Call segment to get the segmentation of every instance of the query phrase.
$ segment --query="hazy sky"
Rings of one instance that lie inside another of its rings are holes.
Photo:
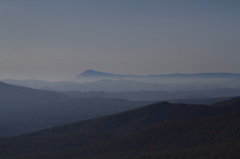
[[[0,0],[0,79],[14,78],[21,79],[67,80],[75,76],[88,69],[92,69],[105,72],[121,74],[136,74],[143,75],[177,73],[222,72],[227,72],[240,73],[240,0],[234,0],[117,0]]]

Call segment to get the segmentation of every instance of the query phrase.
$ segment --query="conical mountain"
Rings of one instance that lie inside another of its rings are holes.
[[[108,73],[92,70],[86,70],[86,71],[82,73],[75,77],[75,78],[79,78],[86,77],[84,78],[89,77],[102,77],[107,76],[105,77],[117,76],[114,74]]]

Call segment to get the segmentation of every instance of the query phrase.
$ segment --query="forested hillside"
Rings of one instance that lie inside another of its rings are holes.
[[[234,159],[239,157],[240,147],[240,117],[239,104],[240,98],[236,98],[231,100],[224,102],[224,106],[220,103],[214,104],[213,106],[201,105],[174,104],[163,102],[149,105],[144,107],[118,114],[90,120],[79,122],[28,134],[0,140],[0,153],[2,159],[19,158],[82,158],[86,159],[99,158],[155,158],[207,158],[229,158]]]

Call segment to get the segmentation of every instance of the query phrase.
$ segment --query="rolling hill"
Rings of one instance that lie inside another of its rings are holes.
[[[116,113],[133,109],[143,106],[151,102],[135,102],[119,99],[90,98],[86,98],[84,99],[74,99],[62,102],[55,102],[39,104],[17,100],[4,100],[0,101],[1,109],[0,115],[1,113],[0,119],[1,123],[5,125],[14,130],[15,130],[16,134],[20,134],[35,131],[46,128],[56,126],[73,122],[83,120],[89,119]]]
[[[9,99],[10,100],[14,99],[17,100],[29,102],[37,103],[41,104],[39,103],[59,102],[66,101],[74,98],[72,98],[66,95],[64,95],[60,93],[49,91],[40,90],[24,87],[12,85],[1,82],[0,83],[0,101],[3,100]]]
[[[189,91],[209,91],[210,94],[216,90],[223,89],[228,89],[228,93],[235,94],[237,89],[239,90],[240,81],[239,74],[223,73],[211,73],[189,74],[183,74],[161,75],[144,76],[128,75],[120,75],[98,72],[91,70],[92,71],[87,71],[81,74],[73,80],[53,82],[37,80],[20,80],[6,79],[0,80],[9,84],[32,88],[37,89],[53,91],[68,91],[89,92],[93,91],[98,92],[114,93],[115,92],[124,92],[153,91],[164,91],[168,93],[170,92]],[[214,96],[221,97],[223,96],[216,96],[220,94],[220,93],[215,92]],[[90,79],[94,78],[94,80]],[[202,96],[205,94],[201,94]],[[196,94],[196,92],[193,93]]]
[[[64,124],[77,121],[89,119],[116,113],[140,107],[150,103],[151,102],[135,102],[119,99],[90,98],[78,99],[70,96],[55,92],[50,91],[46,91],[11,85],[0,82],[0,124],[5,126],[13,131],[15,133],[4,131],[4,133],[0,133],[0,136],[8,136],[30,132],[35,131],[46,128]],[[2,129],[2,131],[6,128]]]
[[[240,121],[240,105],[236,104],[240,101],[240,97],[225,102],[224,106],[216,104],[211,106],[205,105],[173,104],[166,102],[157,103],[133,110],[117,114],[99,118],[78,122],[36,132],[11,138],[0,139],[0,150],[1,158],[56,158],[81,158],[85,159],[96,158],[102,158],[106,159],[115,158],[171,158],[229,158],[234,159],[239,157],[240,143],[240,129],[239,125]]]
[[[83,121],[61,127],[55,129],[60,129],[64,131],[66,127],[70,126],[74,131],[78,130],[79,131],[96,131],[94,130],[101,131],[116,130],[119,132],[124,131],[122,132],[129,131],[135,131],[157,122],[161,122],[175,119],[194,118],[204,117],[222,114],[229,113],[236,111],[240,111],[240,105],[235,105],[229,104],[223,107],[218,107],[217,104],[209,105],[180,104],[171,103],[167,102],[161,102],[159,103],[151,104],[147,106],[141,107],[137,109],[131,110],[124,112],[104,117]],[[230,102],[230,104],[232,100],[240,101],[240,98],[234,98],[224,102]],[[73,131],[72,130],[68,128],[69,131]]]
[[[60,92],[62,93],[73,97],[82,98],[98,97],[107,98],[119,98],[134,101],[170,101],[178,99],[183,99],[186,101],[190,99],[199,99],[199,100],[203,99],[228,97],[229,98],[235,97],[240,95],[240,89],[215,89],[213,90],[203,90],[183,91],[176,91],[172,92],[164,91],[138,91],[134,92],[130,91],[126,92],[105,92],[101,91],[97,92],[98,91],[84,92],[80,92],[76,91],[72,92]]]
[[[82,83],[78,83],[67,81],[56,82],[52,82],[33,80],[2,80],[10,84],[22,86],[31,88],[44,90],[57,91],[68,96],[79,98],[89,98],[93,97],[110,98],[119,98],[127,100],[138,101],[158,101],[169,100],[182,99],[199,98],[197,99],[204,98],[234,97],[240,95],[240,88],[220,88],[225,86],[223,85],[218,87],[208,86],[204,87],[198,84],[190,84],[186,85],[172,84],[166,85],[158,83],[151,83],[138,81],[116,80],[103,80],[95,82]],[[165,90],[172,90],[170,91],[163,91]],[[182,91],[175,91],[180,90]]]

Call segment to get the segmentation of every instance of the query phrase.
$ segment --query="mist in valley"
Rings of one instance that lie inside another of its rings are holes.
[[[240,13],[238,1],[185,1],[158,1],[154,0],[132,1],[55,1],[0,1],[0,17],[2,21],[0,31],[0,159],[14,159],[18,158],[31,159],[53,158],[58,159],[91,159],[95,158],[104,159],[122,159],[131,158],[144,159],[209,158],[224,158],[237,159],[240,155],[240,62],[240,30]]]

